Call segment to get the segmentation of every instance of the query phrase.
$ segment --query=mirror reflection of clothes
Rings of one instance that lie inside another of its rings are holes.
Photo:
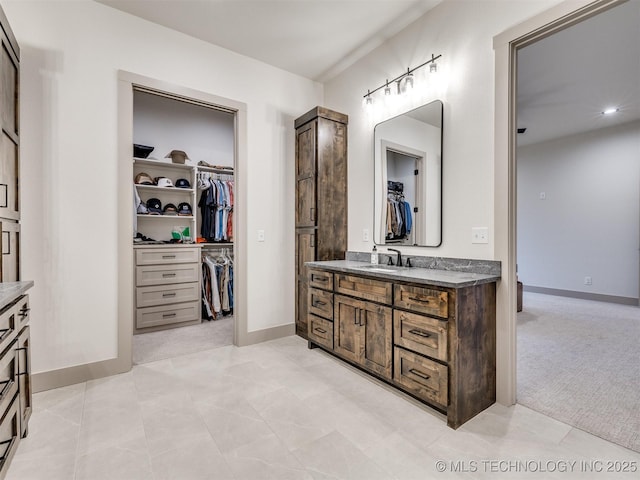
[[[386,238],[387,240],[404,239],[410,234],[413,222],[412,217],[412,210],[410,204],[404,200],[403,196],[391,193],[387,197],[387,217]]]

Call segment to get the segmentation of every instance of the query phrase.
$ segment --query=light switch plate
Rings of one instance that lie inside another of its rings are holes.
[[[472,234],[471,243],[476,244],[488,244],[488,227],[472,227]]]
[[[258,230],[257,232],[257,236],[258,242],[264,242],[265,240],[265,231],[263,230]]]
[[[365,229],[367,228],[363,229],[363,238],[362,238],[364,242],[368,242],[369,240],[369,229]]]

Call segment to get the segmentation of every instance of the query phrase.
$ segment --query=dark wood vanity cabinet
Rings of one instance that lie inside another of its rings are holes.
[[[357,275],[309,268],[307,274],[309,284],[307,310],[309,347],[319,346],[445,413],[449,427],[456,428],[495,402],[495,335],[495,301],[496,283],[492,282],[458,288],[452,288],[387,280],[365,275]]]
[[[296,318],[296,333],[306,338],[308,329],[306,308],[308,293],[307,277],[304,272],[304,263],[310,261],[344,259],[347,247],[347,116],[322,107],[316,107],[299,118],[295,121],[296,135]]]

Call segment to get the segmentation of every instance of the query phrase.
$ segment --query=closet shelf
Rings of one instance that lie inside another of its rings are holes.
[[[133,157],[133,163],[140,165],[144,165],[159,168],[168,168],[175,169],[192,170],[194,167],[194,165],[182,164],[178,164],[170,162],[166,162],[157,160],[152,160]]]
[[[208,172],[212,173],[223,174],[233,176],[234,174],[234,170],[221,169],[217,168],[202,166],[196,166],[197,170],[203,172]]]
[[[228,247],[233,247],[234,243],[232,242],[204,242],[199,244],[200,245],[204,248],[213,247],[221,248]]]
[[[184,193],[193,194],[195,191],[195,189],[191,189],[174,187],[161,187],[153,185],[148,185],[134,184],[139,190],[158,191],[177,194]]]
[[[138,219],[143,218],[165,219],[170,219],[189,220],[193,220],[195,216],[191,216],[169,215],[162,215],[142,214],[138,214],[136,215]]]

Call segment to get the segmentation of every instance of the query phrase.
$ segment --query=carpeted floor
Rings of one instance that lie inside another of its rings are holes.
[[[640,308],[636,307],[525,292],[523,312],[518,314],[517,402],[534,410],[640,453]]]
[[[136,335],[133,336],[133,364],[139,364],[160,360],[193,353],[231,344],[233,343],[233,317],[229,316],[213,321],[205,321],[200,324],[155,332]]]

